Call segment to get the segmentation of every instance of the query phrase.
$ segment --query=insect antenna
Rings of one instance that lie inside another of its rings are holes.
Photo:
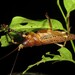
[[[0,59],[1,60],[7,57],[17,50],[18,50],[18,47],[16,48],[12,51],[1,58]]]
[[[9,75],[12,75],[14,67],[15,67],[16,62],[19,55],[19,51],[18,50],[16,57],[14,61],[13,66]]]

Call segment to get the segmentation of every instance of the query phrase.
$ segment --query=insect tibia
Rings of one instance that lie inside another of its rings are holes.
[[[52,25],[49,15],[48,17],[48,13],[46,12],[45,16],[48,20],[50,28],[51,31],[52,29]]]

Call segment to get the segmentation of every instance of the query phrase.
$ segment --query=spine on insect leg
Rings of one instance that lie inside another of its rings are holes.
[[[73,34],[66,34],[62,36],[58,35],[53,35],[50,33],[34,33],[26,35],[27,36],[24,42],[23,41],[23,46],[26,47],[38,46],[43,45],[55,43],[59,43],[71,40],[75,40],[75,35]]]

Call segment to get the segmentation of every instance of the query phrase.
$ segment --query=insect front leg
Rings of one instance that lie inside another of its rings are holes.
[[[24,35],[23,32],[19,32],[9,28],[10,30],[10,32],[8,34],[11,39],[11,42],[14,44],[20,44],[25,38],[22,36]],[[14,34],[15,35],[12,34],[13,32]]]

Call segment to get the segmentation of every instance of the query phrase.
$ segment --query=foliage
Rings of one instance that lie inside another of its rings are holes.
[[[60,54],[61,55],[50,54],[50,52],[48,52],[45,54],[49,56],[50,57],[46,57],[45,55],[42,55],[42,59],[34,64],[28,66],[27,69],[21,74],[24,74],[31,68],[37,65],[37,66],[42,63],[47,63],[45,62],[53,61],[54,63],[58,61],[70,61],[74,63],[75,63],[75,62],[72,58],[72,54],[71,53],[67,48],[63,47],[64,48],[61,48],[57,50]]]
[[[29,19],[19,16],[15,16],[12,20],[9,26],[10,29],[12,29],[17,32],[24,32],[25,33],[38,31],[40,29],[49,29],[48,19],[47,21],[47,19],[41,20],[37,20],[39,21]],[[57,50],[60,54],[59,55],[53,54],[52,54],[49,52],[48,52],[45,54],[49,56],[47,57],[44,55],[42,55],[42,59],[34,64],[28,66],[28,68],[21,74],[24,74],[31,68],[36,65],[38,65],[42,63],[45,63],[51,61],[55,62],[58,61],[65,61],[63,60],[68,61],[70,61],[74,63],[75,63],[75,62],[72,57],[72,52],[71,54],[70,50],[65,47],[62,47]],[[66,29],[68,27],[68,23],[67,19],[70,15],[70,12],[74,10],[75,10],[75,0],[63,0],[64,5],[67,12],[67,15],[65,16],[63,11],[60,5],[59,0],[57,0],[57,4],[60,10],[60,12],[61,12],[66,24]],[[1,47],[4,47],[9,46],[11,41],[12,41],[9,36],[8,34],[1,36],[0,40],[1,44]],[[65,30],[63,27],[62,23],[59,21],[55,19],[51,19],[53,30],[59,29],[60,30]],[[11,37],[15,38],[13,37],[18,35],[14,32],[12,30],[10,34],[9,32],[10,36],[13,36]],[[75,47],[73,41],[71,41],[72,46],[75,53]],[[2,31],[4,30],[6,33],[6,31],[4,28]]]

